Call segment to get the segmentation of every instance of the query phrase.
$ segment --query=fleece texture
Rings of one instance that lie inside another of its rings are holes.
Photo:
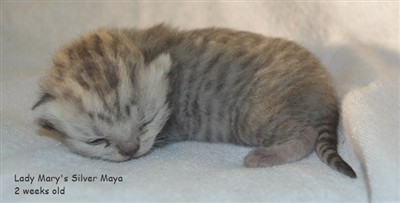
[[[399,87],[399,3],[349,2],[311,2],[295,3],[261,2],[75,2],[68,1],[52,2],[1,1],[1,7],[1,197],[2,201],[75,202],[159,202],[163,201],[180,202],[292,202],[296,201],[333,202],[365,202],[399,202],[399,118],[400,114]],[[358,179],[351,179],[331,169],[320,161],[315,153],[299,162],[268,168],[249,169],[243,166],[243,158],[252,148],[223,144],[213,144],[194,142],[185,142],[168,145],[136,160],[120,163],[88,159],[72,153],[56,139],[45,135],[33,123],[32,106],[39,96],[37,82],[46,69],[50,67],[52,54],[64,44],[84,33],[103,27],[135,27],[144,28],[162,22],[184,29],[217,26],[249,31],[294,40],[317,55],[333,77],[341,103],[341,120],[339,128],[339,153],[356,171]],[[73,182],[73,174],[97,177],[93,182]],[[62,177],[58,182],[38,182],[39,175]],[[41,189],[49,189],[49,194],[23,194],[23,189]],[[115,183],[100,180],[102,174],[121,178]],[[21,182],[20,177],[29,176],[35,178],[33,182]],[[54,188],[55,192],[64,190],[65,194],[52,194]]]

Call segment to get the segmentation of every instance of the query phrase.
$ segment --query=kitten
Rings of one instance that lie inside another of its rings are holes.
[[[315,150],[322,161],[345,175],[355,178],[356,174],[337,152],[338,105],[330,77],[318,60],[309,52],[295,43],[283,39],[266,37],[248,32],[214,28],[180,31],[161,25],[142,30],[132,29],[102,29],[82,37],[61,49],[54,57],[52,67],[40,83],[42,97],[34,106],[38,124],[43,127],[60,133],[70,150],[86,156],[115,161],[122,161],[141,156],[149,152],[153,146],[184,140],[192,140],[214,142],[224,142],[257,147],[244,158],[244,165],[248,167],[265,167],[287,163],[302,159]]]

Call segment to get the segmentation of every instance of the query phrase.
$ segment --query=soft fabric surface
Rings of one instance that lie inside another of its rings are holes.
[[[239,202],[314,201],[318,202],[333,201],[366,202],[399,201],[399,117],[400,113],[399,88],[399,3],[276,3],[268,2],[262,3],[224,2],[218,3],[190,2],[182,3],[140,2],[98,3],[48,2],[12,2],[6,1],[2,3],[1,111],[1,197],[4,202],[15,201],[62,201],[101,202],[118,201],[145,202],[169,201],[176,202],[214,202],[218,201]],[[358,174],[358,179],[351,179],[331,169],[320,161],[315,153],[301,161],[271,168],[251,169],[243,167],[242,160],[250,148],[225,144],[213,144],[190,142],[172,144],[139,159],[121,163],[93,160],[70,153],[58,140],[43,135],[33,123],[31,107],[38,97],[37,81],[50,65],[52,53],[65,43],[83,33],[102,27],[120,27],[129,26],[146,27],[162,22],[185,29],[213,26],[219,26],[255,32],[270,36],[279,36],[296,41],[316,54],[332,74],[341,102],[341,115],[339,152]],[[65,194],[36,195],[23,195],[22,189],[39,189],[40,187],[51,189],[65,187]],[[37,182],[38,175],[69,177],[68,182],[50,183]],[[71,182],[73,173],[99,177],[95,182]],[[116,183],[100,182],[100,175],[121,176],[124,180]],[[14,181],[16,177],[29,175],[35,177],[33,184]],[[16,187],[20,189],[20,195],[15,195]]]

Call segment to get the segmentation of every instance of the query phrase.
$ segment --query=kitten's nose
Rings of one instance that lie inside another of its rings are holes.
[[[139,151],[140,147],[139,145],[135,145],[134,147],[123,149],[125,148],[119,147],[118,146],[119,152],[120,154],[131,157],[133,156]]]

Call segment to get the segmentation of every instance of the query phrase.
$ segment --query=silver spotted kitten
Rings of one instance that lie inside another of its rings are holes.
[[[356,177],[355,171],[338,155],[337,146],[338,105],[329,75],[320,63],[311,53],[293,42],[277,38],[270,38],[252,33],[227,29],[213,28],[181,31],[161,25],[142,30],[134,29],[101,29],[93,33],[83,36],[63,48],[54,56],[52,68],[48,70],[40,84],[42,96],[33,107],[39,125],[59,133],[70,150],[85,156],[115,161],[123,161],[144,155],[156,146],[183,140],[190,140],[214,142],[223,142],[256,147],[244,159],[244,165],[248,167],[266,167],[296,161],[308,156],[314,149],[323,162],[347,176]]]

